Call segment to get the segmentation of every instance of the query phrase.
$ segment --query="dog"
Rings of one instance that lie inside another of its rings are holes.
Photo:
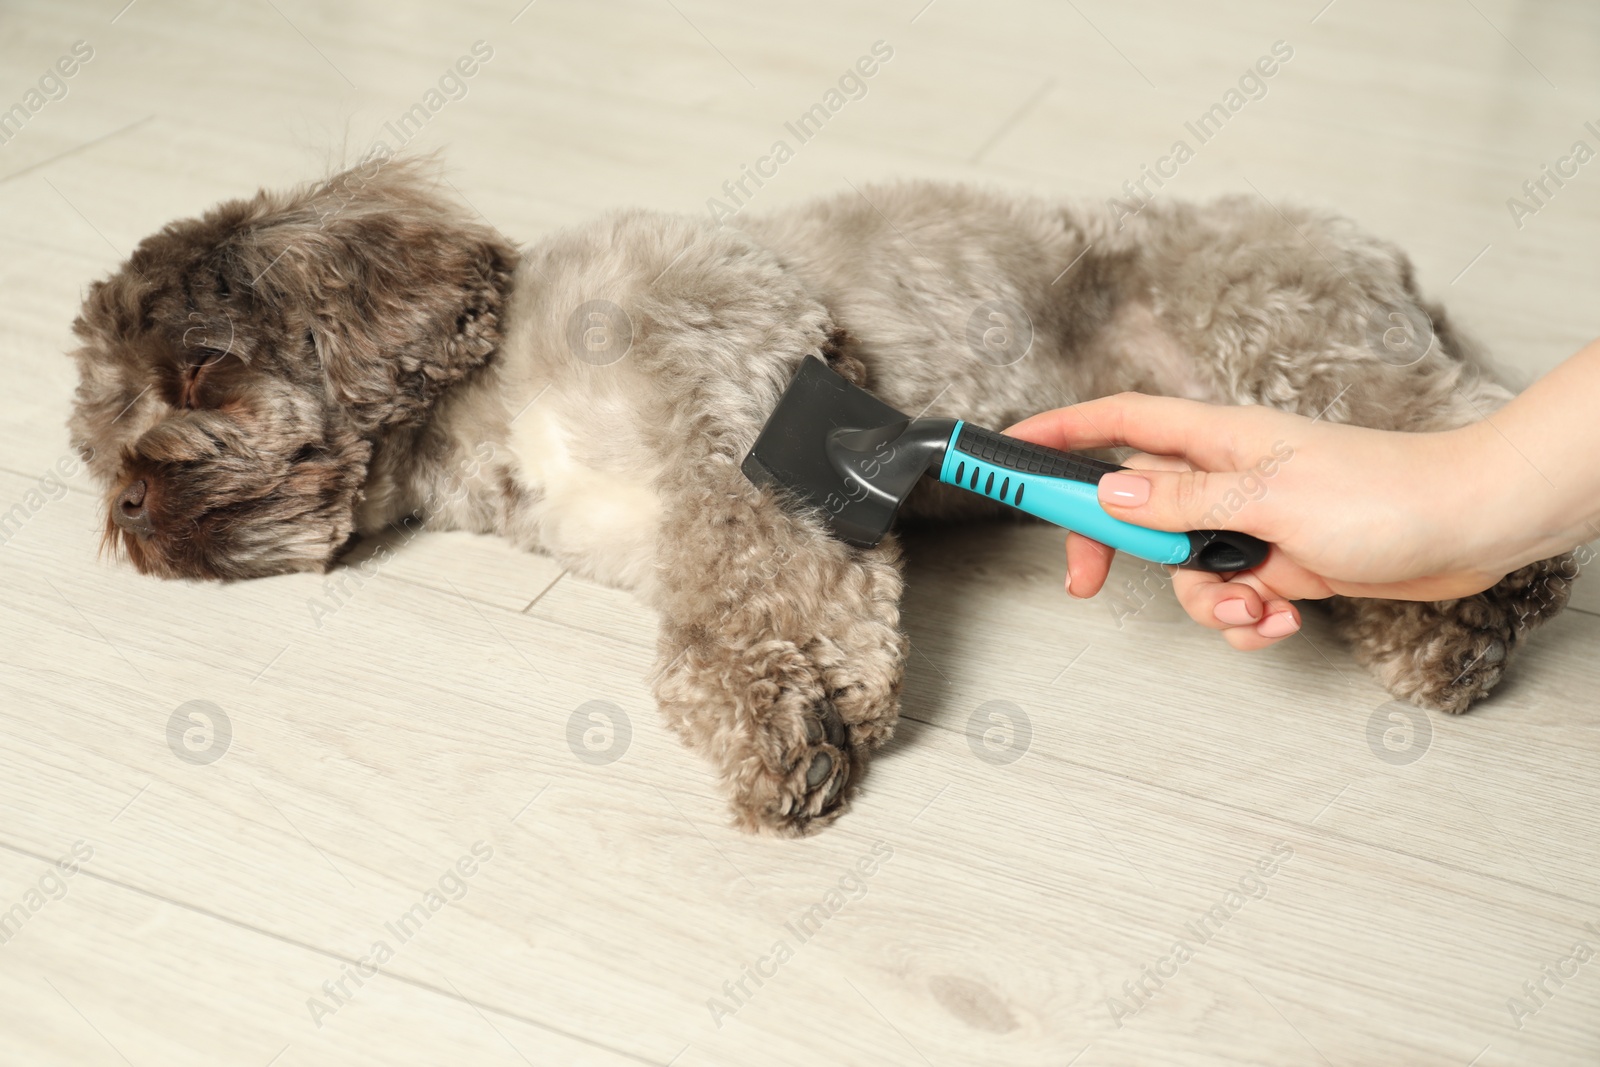
[[[425,162],[380,158],[294,190],[229,201],[147,238],[114,274],[91,285],[74,328],[79,373],[70,432],[107,494],[106,544],[149,576],[231,580],[331,568],[353,540],[401,522],[497,534],[591,579],[633,590],[661,613],[655,693],[667,723],[720,773],[738,826],[783,835],[801,835],[838,817],[869,754],[892,736],[908,645],[897,623],[903,576],[895,537],[867,550],[831,538],[820,515],[745,479],[739,464],[801,361],[813,354],[898,409],[1004,427],[1038,411],[1127,390],[1271,407],[1396,431],[1443,430],[1476,420],[1510,399],[1438,307],[1421,299],[1406,255],[1338,216],[1245,198],[1147,205],[1139,214],[948,184],[909,182],[867,188],[765,215],[713,221],[637,210],[618,212],[521,249],[440,193]],[[1563,608],[1576,567],[1569,554],[1521,569],[1479,595],[1435,604],[1337,599],[1332,616],[1357,657],[1397,699],[1458,713],[1494,688],[1531,629]],[[920,520],[992,514],[1000,505],[926,480],[901,511]],[[1426,334],[1403,359],[1371,342],[1398,322]]]

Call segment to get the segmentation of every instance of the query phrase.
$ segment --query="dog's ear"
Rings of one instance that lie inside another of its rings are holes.
[[[499,345],[504,307],[518,252],[489,226],[474,222],[434,189],[421,162],[374,159],[289,196],[259,193],[249,239],[236,249],[257,296],[279,307],[300,312],[332,396],[363,430],[413,423],[425,414],[440,392],[486,361]]]

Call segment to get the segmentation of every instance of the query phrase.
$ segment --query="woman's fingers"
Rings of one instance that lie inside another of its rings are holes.
[[[1299,631],[1300,619],[1297,609],[1288,600],[1268,600],[1265,605],[1265,619],[1251,627],[1233,627],[1223,631],[1223,635],[1233,648],[1243,651],[1253,651],[1275,644]]]
[[[1154,455],[1146,453],[1134,453],[1120,461],[1121,465],[1130,469],[1181,472],[1194,469],[1189,463],[1178,457]]]
[[[1197,623],[1222,633],[1231,646],[1243,650],[1254,650],[1274,644],[1297,631],[1301,622],[1297,609],[1253,571],[1231,576],[1178,568],[1173,578],[1174,590],[1183,608]],[[1068,565],[1067,590],[1077,598],[1097,595],[1104,586],[1115,552],[1101,543],[1069,531],[1066,546]],[[1204,492],[1205,472],[1196,472],[1183,458],[1138,452],[1123,459],[1121,465],[1156,481],[1165,478],[1192,478],[1197,482],[1186,495],[1191,511],[1213,494]],[[1240,477],[1236,475],[1211,475],[1214,481]],[[1156,525],[1145,518],[1141,524]],[[1190,528],[1201,524],[1190,520]]]
[[[1247,583],[1223,580],[1221,575],[1200,573],[1191,578],[1181,574],[1174,578],[1174,587],[1181,605],[1195,621],[1208,628],[1223,630],[1234,627],[1252,626],[1263,618],[1263,601],[1258,591]]]
[[[1067,567],[1067,591],[1075,597],[1086,598],[1097,595],[1103,586],[1115,555],[1115,550],[1099,542],[1069,530],[1066,541]],[[1123,465],[1140,469],[1182,471],[1190,469],[1187,463],[1180,459],[1139,453],[1122,460]]]
[[[1202,625],[1221,631],[1235,648],[1252,649],[1265,647],[1297,632],[1301,617],[1294,605],[1263,583],[1258,575],[1248,571],[1226,578],[1221,575],[1180,569],[1174,578],[1174,592],[1187,613]]]
[[[1066,450],[1129,444],[1145,452],[1122,461],[1129,470],[1107,474],[1100,479],[1098,499],[1111,516],[1147,528],[1171,531],[1220,528],[1238,530],[1271,540],[1285,525],[1278,503],[1265,492],[1268,481],[1294,452],[1285,442],[1302,418],[1263,407],[1223,408],[1188,400],[1125,393],[1036,415],[1009,428],[1008,435]]]
[[[1242,572],[1231,576],[1180,568],[1173,575],[1174,592],[1182,607],[1197,623],[1220,632],[1233,648],[1248,651],[1268,647],[1297,632],[1301,622],[1297,607],[1268,586],[1255,572]],[[1066,543],[1068,568],[1067,591],[1077,598],[1089,598],[1099,593],[1104,586],[1115,552],[1104,544],[1070,531]]]
[[[1146,528],[1173,531],[1225,529],[1249,533],[1270,541],[1283,524],[1279,500],[1265,490],[1266,478],[1277,469],[1267,459],[1260,468],[1214,471],[1153,465],[1104,474],[1097,484],[1099,505],[1112,517]]]
[[[1067,591],[1073,596],[1081,599],[1095,596],[1103,586],[1115,555],[1114,550],[1103,544],[1075,532],[1069,532],[1066,541],[1067,571]]]
[[[1245,443],[1249,448],[1265,421],[1284,414],[1257,407],[1223,408],[1191,400],[1123,393],[1038,414],[1006,430],[1007,435],[1064,450],[1073,450],[1128,445],[1150,453],[1183,457],[1208,470],[1235,468],[1234,443]]]

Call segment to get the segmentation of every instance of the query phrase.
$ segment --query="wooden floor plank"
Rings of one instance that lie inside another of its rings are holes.
[[[642,1062],[591,1041],[533,1024],[475,1002],[472,970],[433,971],[423,980],[395,976],[391,964],[356,967],[369,945],[352,960],[211,913],[125,888],[97,873],[92,844],[63,841],[59,849],[35,855],[0,846],[0,878],[8,905],[44,885],[41,907],[13,929],[1,947],[0,994],[7,1006],[0,1032],[0,1056],[14,1063],[145,1063],[210,1065],[232,1062],[269,1064],[438,1063],[436,1052],[418,1045],[415,1020],[428,1019],[429,1042],[473,1063],[555,1062],[615,1066]],[[67,875],[56,864],[76,846],[92,857]],[[391,942],[397,962],[416,948],[381,930],[376,935]],[[431,926],[413,936],[441,938],[450,935]]]

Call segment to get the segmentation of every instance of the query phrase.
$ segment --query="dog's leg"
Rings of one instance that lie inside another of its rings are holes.
[[[657,604],[662,614],[656,694],[669,725],[718,768],[729,793],[736,822],[745,829],[798,836],[839,814],[866,752],[889,739],[897,714],[906,644],[897,624],[901,581],[898,549],[892,539],[871,550],[854,549],[829,536],[819,521],[784,507],[771,491],[754,489],[739,470],[740,456],[713,452],[673,479],[659,542]]]
[[[1564,608],[1578,567],[1570,552],[1514,571],[1485,592],[1455,600],[1429,603],[1337,598],[1333,602],[1334,615],[1358,662],[1373,672],[1392,695],[1434,710],[1460,714],[1497,685],[1529,631]]]

